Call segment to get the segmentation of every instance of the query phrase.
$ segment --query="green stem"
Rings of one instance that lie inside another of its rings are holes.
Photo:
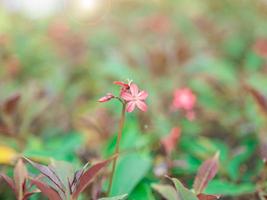
[[[119,150],[121,138],[124,125],[125,119],[126,104],[124,103],[123,102],[123,107],[122,109],[120,121],[119,125],[119,129],[117,138],[116,147],[114,155],[118,155],[114,158],[112,165],[112,169],[111,174],[109,181],[108,191],[107,193],[109,197],[111,191],[113,180],[114,174],[116,167],[117,160],[119,155]]]

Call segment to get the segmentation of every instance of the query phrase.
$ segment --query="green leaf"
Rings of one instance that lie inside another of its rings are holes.
[[[152,188],[155,190],[160,194],[167,200],[179,200],[177,191],[171,186],[170,185],[154,184],[153,183]]]
[[[235,79],[236,70],[233,66],[233,65],[228,62],[221,60],[212,58],[207,56],[208,57],[204,56],[203,57],[199,57],[195,59],[193,63],[188,70],[190,70],[192,73],[205,74],[205,73],[210,75],[210,76],[214,77],[214,79],[220,82],[222,82],[226,84],[231,84],[236,83],[236,77]]]
[[[108,197],[99,199],[100,200],[126,200],[126,199],[128,195],[126,194],[122,195],[112,197]]]
[[[181,148],[185,151],[190,155],[194,156],[202,160],[205,159],[209,158],[210,156],[215,154],[218,150],[220,150],[218,145],[216,144],[216,140],[212,140],[206,137],[199,137],[198,140],[195,140],[191,137],[182,137],[181,140],[180,144]]]
[[[131,194],[128,198],[128,200],[155,200],[154,196],[153,198],[152,190],[149,184],[144,181],[143,181],[137,185]]]
[[[197,173],[196,172],[201,163],[200,162],[200,161],[193,156],[189,154],[183,154],[178,157],[180,162],[185,163],[181,165],[173,168],[174,169],[171,169],[172,174],[179,175],[179,176],[183,176],[187,174]]]
[[[141,131],[139,130],[138,125],[137,119],[133,117],[131,117],[131,118],[127,120],[127,123],[123,130],[123,132],[120,145],[120,151],[137,148],[147,147],[149,142],[151,141],[151,139],[148,135],[144,135],[140,134]],[[115,151],[116,142],[117,138],[117,134],[114,134],[114,137],[109,141],[108,142],[105,151],[103,152],[106,157],[107,157],[113,154]]]
[[[242,183],[236,184],[221,180],[212,180],[208,185],[204,193],[211,194],[217,194],[224,195],[235,196],[247,194],[255,192],[256,188],[255,184],[249,183]]]
[[[181,200],[198,200],[194,193],[192,192],[188,189],[183,186],[183,184],[177,179],[173,178],[170,180],[172,180],[174,184],[176,189],[177,189],[180,199]]]
[[[70,133],[68,134],[56,137],[46,139],[46,143],[42,143],[41,139],[33,137],[30,138],[26,148],[24,152],[22,153],[27,157],[36,158],[40,159],[49,157],[52,158],[59,160],[70,161],[76,161],[77,159],[75,152],[80,148],[83,141],[82,135],[78,133]]]
[[[113,183],[111,191],[111,195],[115,196],[116,195],[126,194],[130,194],[137,185],[144,177],[147,173],[151,166],[151,159],[150,157],[146,155],[141,155],[136,153],[131,153],[121,157],[119,160],[117,167],[115,171]]]
[[[24,191],[23,190],[23,186],[26,182],[28,176],[28,172],[24,164],[22,159],[19,159],[14,169],[14,180],[18,194],[20,200],[23,196]]]
[[[240,149],[241,151],[240,153],[233,158],[232,158],[230,162],[229,161],[228,170],[229,174],[233,180],[238,180],[238,178],[242,175],[240,171],[240,168],[242,164],[249,160],[255,151],[257,146],[257,141],[254,140],[256,139],[249,138],[251,139],[246,139]]]
[[[254,71],[259,70],[262,65],[263,61],[262,58],[255,53],[253,52],[249,52],[246,56],[245,61],[245,65],[246,69],[250,71]]]

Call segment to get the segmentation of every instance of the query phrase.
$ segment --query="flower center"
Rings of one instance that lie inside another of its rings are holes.
[[[133,100],[136,101],[138,101],[138,99],[139,101],[138,96],[133,96]]]

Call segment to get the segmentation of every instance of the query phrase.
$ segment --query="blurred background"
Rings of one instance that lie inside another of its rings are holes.
[[[12,174],[12,167],[18,155],[23,155],[45,163],[52,159],[68,161],[78,166],[88,161],[106,158],[113,154],[121,105],[115,101],[103,104],[96,101],[107,92],[119,93],[119,88],[111,83],[116,80],[124,81],[131,79],[150,94],[147,101],[148,110],[145,114],[138,111],[128,114],[122,142],[122,149],[118,172],[114,181],[114,194],[128,193],[131,200],[147,200],[162,199],[152,188],[150,184],[165,181],[165,174],[176,177],[191,189],[194,177],[200,164],[220,150],[220,169],[214,180],[207,186],[206,193],[222,195],[222,199],[260,199],[259,194],[265,194],[266,185],[264,160],[267,156],[267,103],[265,99],[267,92],[267,0],[226,0],[222,1],[208,0],[150,0],[146,1],[134,0],[0,0],[0,171]],[[180,91],[186,88],[195,99],[194,107],[189,111],[175,106]],[[0,191],[0,199],[14,199],[10,191],[6,190],[7,186],[1,180]],[[179,138],[173,138],[169,136],[175,127],[180,130]],[[98,179],[88,191],[88,195],[100,184]],[[42,199],[41,195],[37,195],[31,199]]]

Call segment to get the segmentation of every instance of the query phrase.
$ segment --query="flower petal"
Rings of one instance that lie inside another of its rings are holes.
[[[144,112],[148,111],[147,110],[147,105],[142,101],[137,101],[136,104],[139,109]]]
[[[135,109],[136,103],[137,102],[130,101],[128,104],[127,102],[126,109],[127,112],[131,112]]]
[[[128,85],[121,81],[114,81],[113,83],[120,86],[124,87]]]
[[[133,100],[133,96],[127,92],[123,92],[122,91],[121,96],[124,100],[129,101]]]
[[[144,100],[148,97],[148,93],[145,91],[140,91],[142,92],[138,93],[138,99],[140,100]]]
[[[139,90],[137,85],[132,83],[130,86],[130,89],[132,96],[137,96],[138,94],[138,90]]]
[[[173,103],[174,108],[179,109],[181,108],[182,109],[189,111],[193,109],[196,103],[196,96],[190,88],[183,88],[175,90],[174,94]]]

